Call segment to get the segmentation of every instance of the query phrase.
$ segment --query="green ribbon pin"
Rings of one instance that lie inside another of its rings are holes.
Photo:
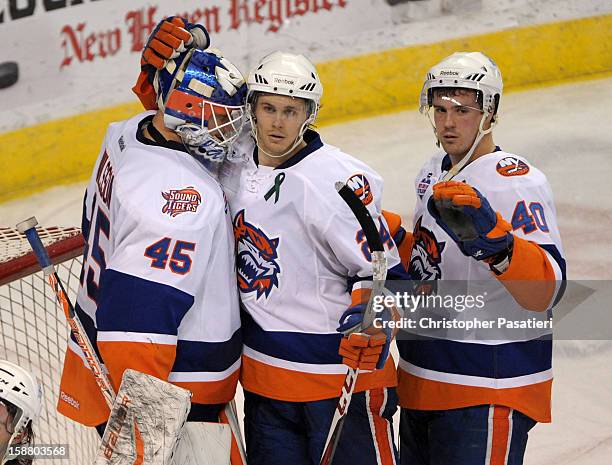
[[[274,181],[274,186],[270,188],[270,190],[266,193],[264,197],[266,201],[274,194],[275,194],[274,204],[275,203],[277,203],[280,193],[280,187],[282,184],[285,178],[285,173],[281,171],[276,177]]]

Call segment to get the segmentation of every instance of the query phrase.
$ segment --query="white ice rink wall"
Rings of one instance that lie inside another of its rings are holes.
[[[263,55],[278,48],[306,54],[317,63],[325,88],[320,123],[395,111],[415,105],[425,71],[435,62],[456,50],[479,49],[491,55],[502,68],[507,89],[606,75],[612,70],[612,3],[608,0],[186,0],[180,1],[112,0],[4,0],[0,2],[0,69],[7,63],[16,63],[19,72],[15,83],[0,90],[0,202],[57,185],[87,178],[107,124],[124,118],[141,110],[130,90],[136,78],[140,53],[147,36],[161,17],[178,14],[207,26],[216,45],[245,72]]]

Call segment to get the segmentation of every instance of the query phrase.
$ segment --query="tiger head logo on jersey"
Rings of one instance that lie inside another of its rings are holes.
[[[373,195],[371,189],[370,184],[365,175],[361,174],[354,174],[346,181],[346,185],[359,197],[363,204],[367,206],[371,203],[373,199]]]
[[[278,259],[277,251],[279,243],[279,238],[270,239],[262,230],[245,221],[245,213],[242,209],[235,217],[233,225],[235,238],[237,245],[237,272],[239,289],[243,294],[255,292],[258,300],[262,295],[267,298],[274,287],[279,287],[278,276],[281,270],[276,260]]]
[[[438,242],[432,232],[421,225],[422,217],[417,220],[413,233],[414,241],[414,245],[408,271],[412,280],[436,280],[441,279],[441,270],[439,265],[441,261],[441,254],[445,246],[445,242]]]

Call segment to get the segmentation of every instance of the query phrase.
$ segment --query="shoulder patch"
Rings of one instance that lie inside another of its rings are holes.
[[[176,217],[180,214],[188,212],[197,213],[198,208],[202,201],[202,198],[199,192],[192,186],[180,189],[170,189],[169,191],[160,193],[166,202],[162,209],[162,213],[167,214],[172,217]]]
[[[358,173],[360,174],[355,174],[348,178],[346,184],[360,199],[366,206],[370,204],[373,200],[373,196],[369,182],[364,174]]]
[[[524,162],[515,157],[505,157],[498,162],[496,168],[497,172],[501,175],[506,177],[519,176],[524,175],[528,173],[530,169],[528,165]]]
[[[420,180],[417,186],[417,193],[421,199],[422,199],[425,193],[431,184],[432,182],[432,178],[433,174],[434,173],[430,172]]]

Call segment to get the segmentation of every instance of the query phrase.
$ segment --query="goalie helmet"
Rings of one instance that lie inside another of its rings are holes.
[[[503,90],[503,83],[501,73],[495,62],[491,58],[480,52],[456,52],[435,65],[428,72],[420,96],[420,112],[424,113],[433,103],[433,90],[437,88],[458,88],[471,89],[477,91],[477,98],[482,106],[482,110],[491,115],[496,115]]]
[[[27,426],[30,421],[35,421],[40,413],[42,400],[42,390],[40,385],[32,374],[17,365],[5,360],[0,360],[0,400],[13,406],[15,410],[12,420],[13,432],[10,442]]]
[[[206,51],[192,49],[181,54],[156,73],[154,84],[159,107],[164,113],[164,123],[166,127],[178,133],[186,146],[193,155],[202,156],[208,161],[222,162],[232,143],[239,134],[244,122],[244,113],[247,88],[243,77],[239,70],[218,51],[210,49]]]

